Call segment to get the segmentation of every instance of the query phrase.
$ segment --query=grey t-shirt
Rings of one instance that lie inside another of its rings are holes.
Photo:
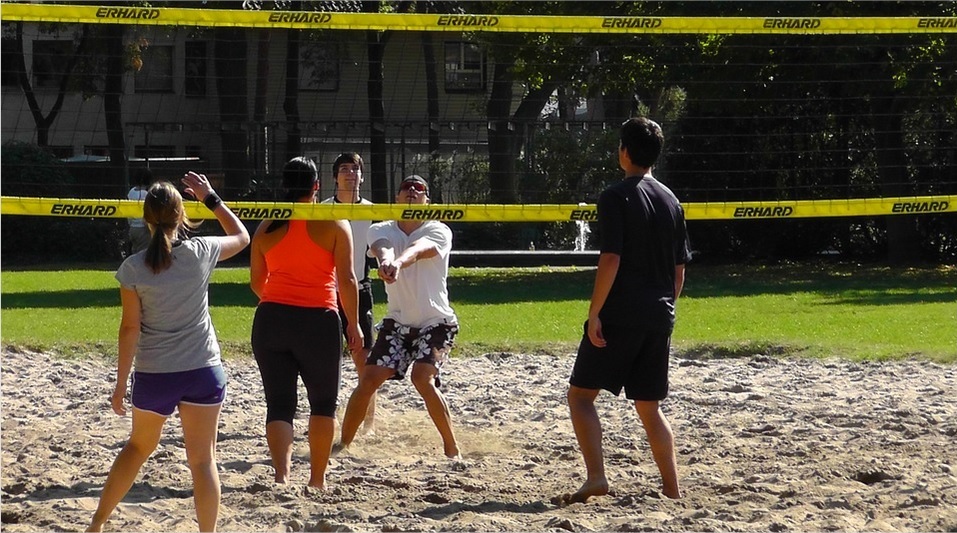
[[[115,276],[122,287],[134,290],[141,299],[141,332],[135,356],[135,369],[140,372],[163,373],[186,371],[220,364],[220,347],[209,315],[207,289],[213,269],[220,257],[220,245],[217,240],[201,238],[187,239],[173,247],[171,267],[155,275],[145,262],[145,251],[133,254],[122,263]]]

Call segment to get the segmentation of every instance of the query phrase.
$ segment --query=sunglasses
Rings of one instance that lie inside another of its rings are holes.
[[[425,185],[421,183],[417,182],[406,182],[401,184],[400,189],[402,191],[414,190],[420,193],[425,193],[427,189]]]

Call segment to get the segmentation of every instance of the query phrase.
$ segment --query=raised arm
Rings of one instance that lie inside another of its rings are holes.
[[[234,256],[244,249],[250,243],[250,237],[245,227],[235,214],[227,207],[213,189],[205,175],[190,171],[182,178],[185,186],[185,191],[204,203],[213,213],[225,231],[225,236],[212,238],[218,240],[221,248],[219,261],[225,260]]]

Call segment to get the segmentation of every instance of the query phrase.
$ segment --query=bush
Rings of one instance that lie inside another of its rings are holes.
[[[30,264],[66,261],[99,262],[120,260],[122,245],[126,237],[126,221],[121,219],[67,218],[35,216],[3,215],[0,225],[0,253],[5,264]],[[36,145],[19,142],[10,142],[3,145],[1,151],[3,180],[0,185],[3,196],[48,197],[71,197],[75,181],[63,164],[51,154]]]

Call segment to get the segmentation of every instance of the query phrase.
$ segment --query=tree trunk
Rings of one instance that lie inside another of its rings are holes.
[[[221,125],[221,138],[223,165],[225,176],[225,187],[238,192],[246,190],[249,185],[248,138],[246,130],[248,119],[247,86],[246,70],[248,57],[245,30],[233,28],[218,28],[215,33],[214,50],[214,58]]]
[[[367,93],[369,112],[369,125],[372,201],[376,203],[388,203],[392,202],[387,172],[387,153],[384,102],[383,104],[384,83],[383,76],[384,37],[383,32],[368,30],[367,35],[368,72]]]
[[[871,103],[875,142],[875,152],[882,195],[886,197],[897,197],[909,195],[906,155],[904,149],[903,107],[899,99],[889,93],[885,98],[872,97]],[[920,262],[922,253],[920,236],[917,230],[917,218],[912,215],[889,215],[885,217],[888,243],[888,261],[899,264]]]
[[[299,124],[301,119],[298,104],[298,99],[300,52],[300,31],[291,29],[287,34],[285,69],[285,92],[283,108],[288,126],[287,130],[286,149],[283,163],[301,154],[301,134]]]
[[[125,49],[123,39],[125,31],[125,26],[108,24],[100,27],[107,51],[106,71],[103,96],[104,114],[110,157],[111,183],[123,184],[121,192],[125,195],[130,186],[128,170],[122,112],[123,78],[126,67],[125,62]]]
[[[427,103],[428,137],[429,165],[432,202],[442,203],[443,189],[441,180],[436,180],[432,174],[435,162],[439,155],[440,149],[439,98],[436,56],[434,42],[429,32],[422,32],[422,43],[425,68]]]
[[[23,50],[23,28],[22,23],[17,23],[15,43],[15,67],[17,71],[19,85],[27,101],[37,129],[37,144],[41,147],[49,147],[49,131],[64,103],[65,95],[75,68],[88,43],[89,25],[84,25],[79,42],[68,60],[66,67],[59,80],[57,97],[49,113],[44,115],[37,99],[27,72]]]
[[[504,61],[507,53],[493,55],[496,59],[493,70],[491,94],[487,105],[489,165],[489,200],[494,203],[508,204],[516,203],[518,199],[514,165],[517,154],[513,152],[513,144],[512,137],[514,132],[510,129],[511,107],[513,91],[513,80],[510,71],[513,61]]]
[[[267,113],[267,100],[270,60],[269,56],[271,31],[266,29],[258,29],[256,83],[254,100],[253,123],[254,131],[252,137],[255,141],[253,145],[253,167],[256,172],[268,172],[266,155],[267,151],[265,129],[265,120]]]

